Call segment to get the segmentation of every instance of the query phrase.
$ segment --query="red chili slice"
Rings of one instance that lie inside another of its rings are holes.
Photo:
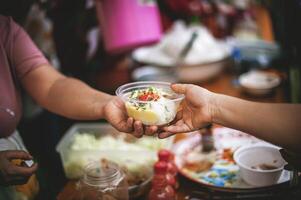
[[[149,93],[145,93],[139,96],[138,99],[141,101],[150,101],[159,99],[159,95],[155,94],[152,92],[147,92]]]
[[[141,101],[147,101],[148,99],[148,94],[144,94],[140,96],[137,98]]]

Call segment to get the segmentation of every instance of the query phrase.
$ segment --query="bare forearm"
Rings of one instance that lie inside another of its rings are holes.
[[[264,140],[301,153],[301,105],[285,104],[272,104],[251,102],[232,97],[217,94],[215,97],[216,99],[215,110],[213,118],[213,122],[228,127],[244,131]]]
[[[36,102],[45,108],[53,112],[69,118],[85,120],[96,120],[102,118],[106,119],[114,127],[119,131],[130,133],[134,131],[140,135],[143,133],[143,129],[142,124],[136,123],[134,128],[133,125],[133,119],[129,118],[126,113],[123,101],[117,97],[95,90],[79,80],[66,77],[48,65],[40,65],[21,79],[23,87]]]
[[[93,89],[84,83],[76,79],[63,77],[55,81],[49,90],[48,95],[46,100],[42,103],[44,107],[51,111],[69,118],[90,120],[104,118],[103,109],[106,103],[113,97],[109,95],[98,91]]]
[[[79,80],[67,77],[63,75],[50,66],[46,65],[42,65],[25,76],[22,80],[23,86],[27,91],[31,95],[35,101],[43,107],[53,112],[64,116],[69,118],[78,119],[88,120],[99,119],[104,117],[103,108],[112,97],[112,96],[98,91],[90,87],[86,84]]]

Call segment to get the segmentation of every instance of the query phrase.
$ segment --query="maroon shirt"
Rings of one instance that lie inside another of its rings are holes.
[[[22,112],[22,108],[20,92],[21,86],[21,79],[30,72],[43,64],[47,64],[48,62],[23,29],[18,25],[9,17],[0,16],[0,138],[9,136],[13,133],[21,117]]]

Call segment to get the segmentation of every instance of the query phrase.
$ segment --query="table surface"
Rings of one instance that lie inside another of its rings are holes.
[[[217,78],[209,82],[198,84],[201,86],[211,91],[228,95],[245,99],[247,100],[265,102],[271,102],[275,103],[286,102],[285,92],[282,86],[278,87],[273,94],[263,97],[252,97],[241,92],[241,90],[233,84],[234,76],[231,74],[225,73]],[[180,187],[177,193],[178,200],[190,199],[189,197],[191,196],[193,191],[200,190],[200,186],[189,181],[183,177],[180,177],[179,181],[180,183]],[[74,200],[78,197],[76,189],[76,181],[68,181],[65,186],[59,194],[57,198],[59,200]]]

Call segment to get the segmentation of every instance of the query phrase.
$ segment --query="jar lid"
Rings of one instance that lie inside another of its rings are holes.
[[[88,164],[85,168],[84,172],[83,181],[88,185],[95,187],[103,188],[105,190],[109,190],[113,189],[118,186],[121,181],[123,180],[124,176],[122,172],[117,164],[107,160],[102,160],[99,162],[92,162]]]

